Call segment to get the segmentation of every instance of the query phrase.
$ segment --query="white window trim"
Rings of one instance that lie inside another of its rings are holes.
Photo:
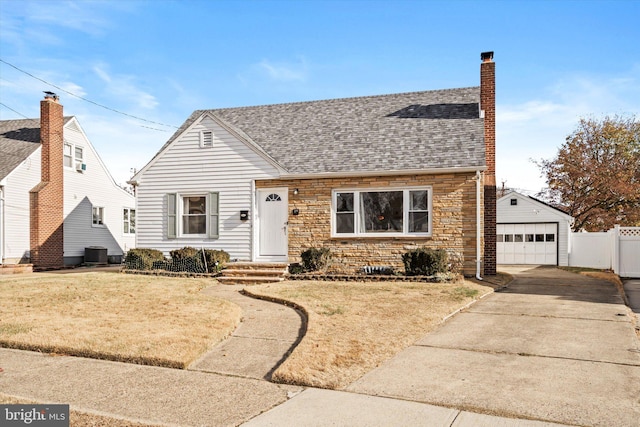
[[[77,170],[77,164],[80,163],[80,164],[85,163],[84,158],[85,151],[85,147],[80,145],[73,144],[66,141],[64,141],[63,146],[63,160],[66,156],[64,150],[64,146],[71,146],[71,166],[63,165],[67,169]],[[76,158],[76,149],[78,148],[82,150],[82,158]],[[63,162],[64,165],[64,159]]]
[[[428,185],[424,186],[394,187],[349,188],[332,189],[331,214],[331,238],[346,238],[350,237],[365,238],[407,237],[431,237],[433,233],[433,212],[432,203],[433,193],[432,186]],[[359,193],[364,192],[392,192],[395,191],[403,191],[403,232],[371,233],[363,233],[357,231],[360,229],[360,212]],[[410,203],[409,192],[424,190],[428,192],[427,202],[427,206],[429,217],[429,232],[425,233],[411,233],[408,231],[409,223],[409,211]],[[354,193],[354,233],[336,233],[337,195],[338,193]]]
[[[177,236],[181,238],[197,238],[201,239],[207,237],[210,224],[209,223],[209,211],[208,207],[209,205],[209,197],[207,193],[177,193],[177,218],[178,222],[177,227]],[[191,197],[205,197],[205,210],[204,214],[205,218],[205,234],[187,234],[183,232],[184,199]]]
[[[136,210],[135,208],[125,207],[123,207],[122,211],[128,211],[128,219],[127,221],[129,225],[129,230],[131,230],[131,211],[135,212]],[[130,236],[131,236],[135,235],[135,231],[133,232],[129,231],[129,232],[124,231],[124,227],[125,221],[123,217],[122,221],[123,231],[123,235]],[[134,226],[134,231],[136,227],[137,226]]]
[[[213,148],[214,142],[214,136],[213,131],[208,130],[204,130],[200,132],[200,147],[203,148]],[[210,138],[208,142],[209,143],[205,143],[205,134],[210,134]]]
[[[220,236],[220,191],[213,191],[209,192],[167,193],[167,214],[166,218],[167,224],[167,239],[185,238],[188,239],[192,238],[199,239],[218,239]],[[183,231],[183,224],[182,219],[184,207],[184,199],[190,197],[205,197],[205,234],[185,234]]]
[[[105,227],[105,208],[102,206],[92,206],[91,217],[91,221],[92,227],[101,228]],[[101,215],[100,214],[101,224],[95,224],[93,219],[94,215],[94,210],[96,209],[100,209]]]

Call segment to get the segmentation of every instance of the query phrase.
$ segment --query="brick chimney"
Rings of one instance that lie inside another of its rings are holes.
[[[495,64],[493,60],[493,52],[482,52],[481,56],[480,83],[480,107],[484,120],[484,133],[486,160],[487,168],[484,175],[484,275],[496,275],[496,188],[495,165]]]
[[[30,242],[31,262],[35,269],[59,268],[64,266],[63,247],[63,129],[64,122],[63,115],[63,106],[59,104],[57,95],[50,92],[45,92],[46,96],[40,103],[41,110],[40,129],[41,155],[41,182],[30,191]]]

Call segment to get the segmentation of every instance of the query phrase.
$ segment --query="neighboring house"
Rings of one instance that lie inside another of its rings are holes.
[[[130,183],[136,186],[138,217],[137,246],[160,249],[167,255],[171,249],[187,246],[222,249],[240,261],[297,262],[303,249],[326,246],[334,255],[334,271],[355,272],[365,266],[392,266],[402,271],[401,254],[415,247],[442,248],[463,265],[465,274],[495,274],[495,65],[492,52],[482,53],[481,87],[441,90],[263,106],[195,111]]]
[[[37,268],[52,268],[83,263],[86,247],[105,247],[110,261],[118,262],[125,251],[135,246],[135,197],[116,184],[81,128],[76,117],[63,117],[63,109],[55,95],[49,93],[41,103],[41,119],[7,120],[0,121],[0,260],[2,264],[31,263]]]
[[[512,191],[500,198],[497,202],[497,264],[528,264],[568,266],[573,217],[535,198]]]

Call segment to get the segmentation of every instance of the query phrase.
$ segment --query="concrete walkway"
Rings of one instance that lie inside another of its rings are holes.
[[[288,356],[295,347],[306,331],[305,320],[301,314],[290,307],[244,296],[240,292],[244,287],[240,285],[211,286],[205,290],[207,294],[230,301],[240,306],[243,311],[242,322],[230,337],[218,345],[188,368],[192,370],[250,378],[270,380],[273,372]]]
[[[637,426],[640,415],[640,350],[629,316],[631,311],[623,305],[612,284],[551,269],[513,270],[518,277],[505,291],[489,296],[446,322],[442,327],[351,385],[347,391],[331,391],[275,384],[265,381],[290,350],[304,325],[298,313],[289,308],[239,295],[239,287],[215,286],[206,291],[243,307],[243,323],[233,334],[185,371],[5,349],[0,349],[0,393],[45,403],[67,403],[77,410],[155,425],[214,426],[399,426],[414,425],[440,427],[502,426],[507,427],[549,427],[561,424],[596,426]]]
[[[350,386],[349,391],[523,418],[532,418],[573,425],[598,426],[638,426],[640,418],[640,347],[633,329],[631,314],[614,287],[610,283],[549,268],[511,270],[517,277],[506,290],[488,297],[452,319],[437,330]]]

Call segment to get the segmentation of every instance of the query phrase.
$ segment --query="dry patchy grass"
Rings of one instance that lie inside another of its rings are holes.
[[[87,413],[70,409],[69,418],[69,425],[75,427],[158,427],[153,424],[148,424],[100,415]],[[0,404],[38,404],[38,402],[26,399],[19,399],[0,393]]]
[[[493,285],[461,280],[454,283],[370,282],[339,282],[295,281],[251,287],[248,291],[253,294],[290,301],[304,308],[308,316],[308,329],[306,335],[290,356],[273,374],[273,381],[333,389],[341,389],[437,327],[444,317],[492,290]]]
[[[235,304],[203,294],[201,290],[213,282],[209,279],[174,278],[99,272],[72,274],[34,274],[0,277],[0,293],[2,297],[0,308],[0,346],[153,365],[184,368],[209,348],[229,335],[241,320],[241,309]]]

